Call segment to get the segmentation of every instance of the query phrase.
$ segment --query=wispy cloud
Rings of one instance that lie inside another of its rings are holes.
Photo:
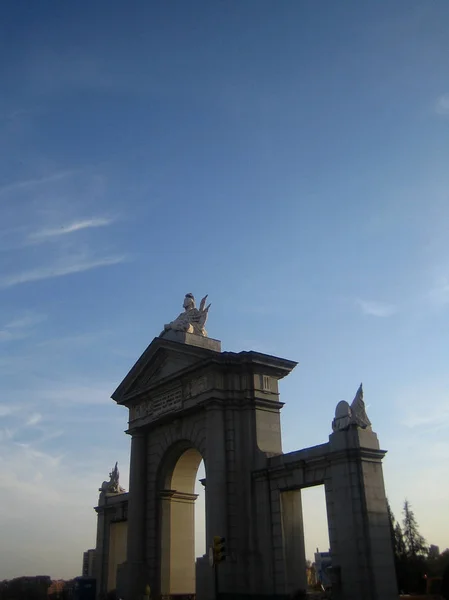
[[[413,406],[409,407],[404,416],[402,422],[403,425],[411,429],[417,428],[424,429],[435,432],[440,429],[449,427],[449,408],[448,404],[449,394],[441,401],[437,401],[434,406],[430,409],[423,411],[422,407]]]
[[[71,404],[76,405],[110,405],[111,385],[106,384],[103,386],[66,386],[53,389],[40,390],[37,394],[39,397],[46,398],[49,403],[66,407]]]
[[[0,328],[0,342],[5,342],[15,340],[23,339],[29,336],[33,332],[33,327],[47,318],[43,315],[31,313],[27,313],[6,323]]]
[[[13,182],[2,187],[0,187],[0,197],[8,193],[24,190],[29,190],[39,186],[43,185],[64,179],[73,175],[76,172],[73,170],[63,170],[44,177],[38,178],[29,179],[18,181]]]
[[[442,411],[434,412],[429,414],[415,413],[410,414],[403,420],[402,424],[410,429],[419,428],[425,428],[434,431],[442,428],[446,428],[449,424],[449,409],[443,409]]]
[[[436,280],[434,285],[429,293],[429,298],[432,304],[438,307],[443,307],[449,303],[449,279],[447,276],[441,275]]]
[[[16,340],[20,340],[23,339],[28,336],[28,333],[21,330],[16,331],[4,330],[0,330],[0,342],[8,342]]]
[[[64,265],[58,265],[47,267],[42,267],[32,270],[4,277],[0,279],[0,288],[7,288],[26,283],[69,275],[86,271],[102,267],[116,265],[127,261],[129,259],[124,255],[106,257],[95,260],[86,260],[76,263],[72,263]]]
[[[447,116],[449,116],[449,93],[448,93],[441,95],[437,100],[435,104],[435,112],[440,115]]]
[[[34,109],[14,109],[16,110],[12,110],[5,112],[0,113],[0,120],[3,120],[8,121],[17,119],[27,115],[32,114],[36,112]]]
[[[0,442],[12,440],[14,436],[14,431],[8,428],[3,428],[5,429],[0,429]]]
[[[16,442],[16,446],[17,445],[25,450],[26,455],[28,459],[41,459],[48,465],[54,466],[58,466],[61,462],[63,455],[60,454],[56,455],[52,455],[48,453],[37,450],[31,446],[31,444],[22,443]]]
[[[400,417],[400,423],[404,426],[412,429],[419,428],[421,432],[428,431],[429,433],[438,431],[438,429],[449,428],[449,382],[447,379],[440,381],[432,381],[426,380],[405,388],[398,390],[395,394],[394,402],[398,410]]]
[[[68,225],[55,228],[44,229],[33,233],[28,236],[28,240],[32,242],[38,242],[59,237],[85,229],[103,227],[110,225],[114,220],[110,218],[101,217],[84,220],[76,221]]]
[[[13,411],[12,407],[2,404],[0,404],[0,417],[8,416],[8,415],[12,414]]]
[[[362,313],[366,315],[382,318],[388,317],[396,313],[398,311],[394,305],[380,302],[376,301],[366,301],[368,300],[357,299],[356,302]]]
[[[57,349],[62,348],[79,348],[87,345],[91,346],[95,343],[101,341],[103,344],[105,339],[114,332],[111,330],[100,330],[98,331],[92,331],[70,336],[60,336],[53,338],[44,339],[35,345],[39,348]]]
[[[9,329],[22,329],[32,327],[44,321],[47,317],[41,314],[33,313],[28,312],[20,317],[14,319],[9,322],[3,327]]]
[[[44,406],[43,417],[40,421],[41,410],[20,410],[15,417],[17,427],[9,426],[0,429],[0,460],[2,499],[2,509],[0,517],[0,529],[5,537],[14,537],[14,547],[5,552],[4,548],[0,549],[1,576],[10,578],[22,574],[24,567],[31,573],[45,572],[54,577],[72,577],[76,574],[77,560],[58,561],[58,556],[51,553],[58,543],[56,532],[60,532],[69,511],[74,525],[70,541],[75,556],[79,556],[95,533],[95,523],[91,507],[96,503],[98,496],[98,487],[116,460],[120,462],[121,484],[127,487],[128,463],[127,437],[120,433],[123,428],[123,421],[115,423],[108,421],[107,436],[97,435],[98,421],[92,428],[84,411],[79,411],[85,420],[83,424],[83,444],[79,445],[78,434],[69,427],[62,438],[60,429],[54,430],[59,424],[56,413],[64,414],[68,422],[73,413],[66,411],[63,404],[56,409],[52,408],[48,415],[54,420],[48,424]],[[44,434],[37,438],[26,429],[31,426]],[[72,392],[84,394],[90,392],[86,387]],[[28,518],[30,500],[33,504],[33,515]],[[71,444],[67,447],[67,437],[71,437]],[[33,399],[39,406],[40,400]],[[113,442],[109,444],[110,435]]]
[[[39,423],[42,419],[42,415],[39,413],[34,413],[28,418],[26,422],[26,426],[33,426]]]
[[[50,417],[56,408],[67,409],[83,405],[112,405],[110,397],[112,392],[111,382],[89,381],[83,385],[69,381],[60,382],[49,381],[39,387],[17,389],[10,392],[9,397],[12,405],[0,404],[0,417],[3,412],[6,416],[15,414],[16,418],[22,418],[22,422],[28,424],[29,419],[35,420],[36,416],[44,412],[40,407],[44,402],[51,407]],[[33,405],[26,401],[29,397],[33,399]],[[62,417],[59,412],[57,418]],[[47,422],[48,415],[44,418]]]

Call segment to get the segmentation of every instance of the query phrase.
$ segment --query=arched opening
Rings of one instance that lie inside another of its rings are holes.
[[[185,444],[173,449],[167,458],[162,478],[162,488],[160,492],[161,517],[160,528],[161,536],[160,540],[161,558],[161,595],[186,594],[195,594],[195,502],[197,498],[195,491],[198,469],[203,458],[197,449]]]
[[[195,557],[200,558],[206,554],[206,530],[205,517],[206,513],[205,508],[206,495],[205,490],[205,467],[203,459],[199,465],[196,477],[195,492],[197,496],[195,503]]]

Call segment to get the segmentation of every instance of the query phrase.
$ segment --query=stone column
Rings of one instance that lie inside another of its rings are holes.
[[[194,505],[197,495],[170,490],[161,492],[162,515],[161,522],[161,595],[178,594],[195,594],[195,543]]]
[[[132,434],[130,468],[130,484],[128,510],[127,568],[128,592],[126,598],[136,598],[142,594],[146,584],[145,551],[146,517],[145,513],[147,476],[146,471],[146,437],[144,433],[137,432]]]
[[[224,412],[221,405],[217,402],[212,404],[207,407],[206,425],[207,429],[207,444],[205,461],[206,475],[206,486],[205,490],[206,500],[206,554],[213,545],[213,539],[215,535],[228,538],[227,521],[227,477]],[[221,592],[225,592],[226,579],[223,577],[226,564],[222,562],[219,573],[219,584]],[[209,576],[213,577],[212,568]]]
[[[162,596],[170,595],[170,578],[171,556],[171,498],[174,492],[170,490],[163,490],[160,494],[160,554],[160,563],[161,567],[160,584],[160,592]]]
[[[286,593],[293,594],[301,590],[307,590],[307,584],[305,558],[304,531],[303,522],[301,490],[281,491],[282,530],[283,532],[284,550]]]
[[[226,455],[225,438],[224,413],[220,405],[214,405],[207,409],[207,429],[208,433],[207,440],[206,477],[207,481],[206,488],[206,515],[207,535],[206,540],[208,546],[212,545],[213,535],[219,535],[226,536],[227,532],[226,513],[227,490],[226,487]]]
[[[397,593],[394,563],[381,462],[385,452],[380,450],[376,434],[369,430],[363,430],[353,426],[349,430],[334,432],[329,439],[330,461],[329,476],[325,482],[332,563],[333,593],[336,599],[353,600],[397,600]]]

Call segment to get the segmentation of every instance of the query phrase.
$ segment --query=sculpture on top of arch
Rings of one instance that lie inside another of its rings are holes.
[[[166,332],[172,330],[199,335],[207,337],[207,332],[205,329],[205,324],[207,320],[210,303],[206,308],[205,304],[208,296],[202,298],[199,309],[196,308],[194,295],[188,292],[184,299],[183,305],[184,311],[173,321],[164,325],[164,329],[159,336],[163,337]]]

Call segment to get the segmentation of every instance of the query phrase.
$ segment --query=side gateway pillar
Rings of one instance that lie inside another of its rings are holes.
[[[347,430],[333,432],[329,438],[329,457],[330,464],[325,482],[326,497],[332,562],[332,584],[334,597],[338,599],[351,600],[397,600],[396,581],[381,460],[386,453],[379,448],[377,435],[369,429],[361,429],[352,424]]]
[[[113,566],[117,560],[117,553],[123,552],[123,546],[117,550],[115,546],[116,537],[114,529],[119,522],[126,522],[127,518],[127,511],[128,495],[118,482],[118,471],[117,466],[109,476],[116,474],[117,479],[103,482],[100,492],[98,505],[94,508],[97,514],[97,528],[94,569],[94,576],[96,580],[96,596],[100,597],[115,587],[116,580]]]
[[[97,598],[101,593],[105,592],[105,584],[107,569],[107,565],[106,560],[108,549],[105,545],[107,541],[105,538],[105,526],[106,524],[105,509],[104,505],[105,499],[100,497],[100,503],[95,509],[97,513],[97,530],[95,554],[95,568],[96,592]]]

